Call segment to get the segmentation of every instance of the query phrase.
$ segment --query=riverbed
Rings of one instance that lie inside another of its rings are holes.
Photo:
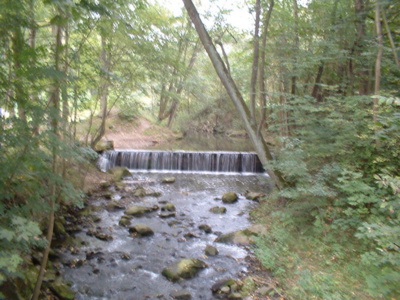
[[[187,290],[194,299],[213,299],[211,288],[218,280],[230,278],[240,279],[248,272],[247,257],[252,254],[251,246],[242,246],[230,244],[216,243],[215,239],[222,234],[244,229],[250,226],[249,212],[257,206],[257,202],[246,199],[244,194],[249,191],[268,194],[271,188],[270,179],[264,174],[243,175],[237,174],[154,173],[136,172],[124,180],[125,186],[117,190],[112,185],[104,196],[99,196],[92,199],[90,205],[96,207],[97,222],[77,234],[84,244],[79,250],[72,248],[61,255],[65,265],[62,271],[64,278],[72,282],[72,287],[76,292],[76,299],[173,299],[170,295],[179,290]],[[145,224],[154,231],[154,235],[142,237],[129,235],[128,228],[118,225],[125,209],[105,209],[111,201],[120,204],[121,208],[134,204],[153,207],[153,211],[140,217],[134,217],[131,221],[132,225]],[[208,266],[191,279],[184,279],[174,282],[167,280],[161,273],[164,268],[183,258],[194,258],[203,260]],[[131,193],[140,186],[161,194],[158,196],[134,197]],[[222,203],[221,198],[225,192],[236,192],[239,196],[239,200],[231,204]],[[172,203],[177,210],[170,217],[162,216],[160,208],[166,203]],[[206,256],[205,249],[208,244],[219,250],[216,256]],[[94,229],[111,238],[103,240],[88,234]],[[217,206],[226,208],[226,213],[214,213],[209,210]],[[174,177],[176,182],[167,184],[161,182],[166,177]],[[205,232],[200,225],[208,225],[212,232]]]

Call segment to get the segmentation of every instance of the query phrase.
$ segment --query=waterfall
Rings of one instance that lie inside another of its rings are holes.
[[[99,161],[99,166],[101,170],[105,171],[116,166],[123,166],[135,170],[139,170],[178,171],[209,172],[214,172],[255,173],[260,173],[264,172],[263,168],[256,153],[242,152],[219,152],[171,151],[135,150],[112,150],[104,153],[102,157]]]

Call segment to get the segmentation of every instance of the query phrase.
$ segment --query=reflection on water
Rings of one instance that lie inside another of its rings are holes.
[[[212,135],[203,135],[194,133],[190,133],[180,140],[176,140],[169,143],[154,146],[149,149],[164,150],[171,150],[212,151],[229,151],[248,152],[255,151],[249,139],[243,138],[231,138],[227,136],[223,136],[219,135],[216,136]]]

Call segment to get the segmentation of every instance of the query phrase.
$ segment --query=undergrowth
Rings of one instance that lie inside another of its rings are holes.
[[[281,283],[282,292],[290,299],[400,299],[400,194],[399,151],[400,113],[398,104],[382,102],[378,115],[378,122],[372,123],[370,100],[366,97],[333,97],[324,103],[302,104],[302,99],[297,99],[298,105],[292,116],[298,123],[292,136],[281,139],[282,148],[276,152],[274,167],[283,174],[287,183],[285,188],[270,195],[255,213],[258,219],[269,228],[268,236],[260,237],[257,242],[257,254],[263,264]]]

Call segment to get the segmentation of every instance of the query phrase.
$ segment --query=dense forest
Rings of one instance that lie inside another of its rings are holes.
[[[200,13],[199,19],[191,0],[180,2],[180,11],[173,10],[163,1],[137,0],[0,0],[0,250],[0,284],[25,277],[25,267],[33,250],[44,251],[33,298],[38,298],[51,244],[55,219],[60,216],[63,207],[83,207],[85,197],[80,183],[98,154],[94,150],[106,133],[108,116],[113,109],[125,120],[134,120],[139,114],[177,132],[195,131],[204,134],[225,134],[233,130],[245,130],[268,172],[275,181],[275,191],[265,199],[254,213],[254,218],[268,227],[270,235],[258,238],[256,252],[264,267],[272,273],[283,296],[292,299],[396,299],[400,294],[400,94],[400,2],[391,0],[247,0],[231,2],[215,0],[194,2]],[[243,14],[243,21],[231,19],[233,6]],[[246,20],[252,20],[249,26],[237,26]],[[80,126],[83,122],[87,125],[83,133]]]

